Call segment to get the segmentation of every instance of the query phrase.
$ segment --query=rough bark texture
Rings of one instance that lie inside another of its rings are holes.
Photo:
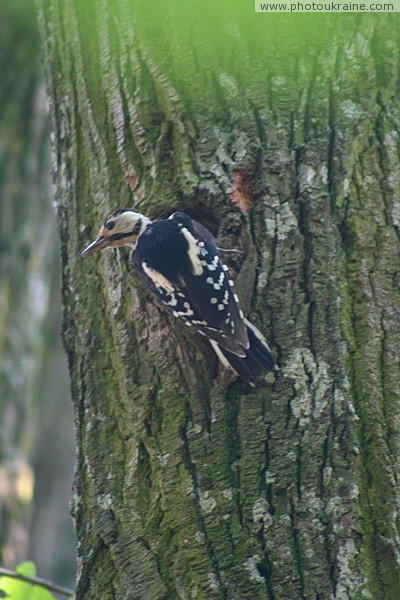
[[[80,565],[78,599],[256,599],[399,598],[399,373],[398,236],[400,219],[399,110],[399,20],[396,15],[296,15],[253,15],[249,7],[216,6],[172,0],[159,9],[128,0],[103,1],[41,0],[39,8],[55,143],[55,160],[63,261],[64,334],[71,372],[78,445],[75,507]],[[182,327],[140,287],[122,250],[84,261],[78,253],[95,236],[100,220],[116,206],[134,206],[152,217],[165,216],[177,209],[186,211],[215,232],[222,247],[239,247],[244,254],[227,256],[248,315],[269,337],[282,370],[261,389],[253,392],[232,378],[216,378],[216,361],[206,344]]]

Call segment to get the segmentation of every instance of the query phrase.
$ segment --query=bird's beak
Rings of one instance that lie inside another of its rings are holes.
[[[81,256],[84,256],[92,254],[98,251],[102,250],[107,247],[109,242],[108,241],[104,236],[99,236],[96,240],[89,245],[81,254]]]

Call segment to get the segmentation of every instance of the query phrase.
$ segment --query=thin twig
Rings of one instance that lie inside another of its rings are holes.
[[[74,591],[59,585],[53,583],[45,579],[39,577],[27,576],[5,568],[0,567],[0,578],[2,576],[20,580],[30,584],[42,587],[48,590],[62,595],[69,596],[74,596]]]
[[[230,253],[236,253],[245,254],[241,251],[236,249],[229,249],[218,247],[217,247],[219,251]]]

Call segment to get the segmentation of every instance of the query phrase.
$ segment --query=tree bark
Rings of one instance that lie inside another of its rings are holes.
[[[398,473],[399,467],[399,280],[398,257],[400,165],[398,152],[399,20],[396,15],[295,15],[262,15],[221,1],[218,6],[171,0],[162,9],[129,0],[108,2],[39,0],[39,10],[55,145],[55,166],[63,263],[64,336],[70,364],[78,443],[75,513],[80,560],[77,599],[141,598],[271,599],[397,598],[399,586]],[[131,205],[154,219],[180,209],[210,228],[221,246],[242,250],[227,257],[248,317],[267,334],[281,368],[260,390],[250,390],[232,377],[217,376],[217,362],[208,346],[181,326],[142,289],[123,250],[86,260],[78,256],[110,209]]]

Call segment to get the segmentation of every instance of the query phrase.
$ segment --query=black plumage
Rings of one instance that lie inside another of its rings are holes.
[[[268,369],[274,368],[274,360],[267,343],[261,334],[245,320],[227,268],[222,262],[214,238],[208,230],[183,213],[175,213],[169,219],[154,221],[147,225],[139,237],[136,247],[132,254],[133,262],[150,289],[179,317],[209,339],[224,365],[232,367],[247,383],[256,384],[260,375]],[[254,330],[258,332],[258,338],[255,334]]]

